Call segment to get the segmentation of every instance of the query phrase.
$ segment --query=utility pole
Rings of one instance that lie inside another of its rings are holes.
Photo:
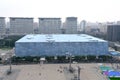
[[[8,75],[11,74],[12,70],[11,59],[12,55],[11,52],[12,54],[11,50],[8,54],[9,54],[9,59],[8,57],[9,63],[9,71],[7,73]]]
[[[10,68],[10,74],[12,70],[11,60],[12,54],[12,49],[9,54],[9,58],[10,62],[9,60]]]
[[[66,53],[66,57],[68,54],[69,58],[69,71],[72,72],[73,72],[73,70],[71,66],[72,60],[72,54],[68,52]]]
[[[80,71],[81,69],[78,65],[78,80],[80,80]]]
[[[72,66],[71,68],[71,62],[72,56],[69,52],[70,61],[69,62],[69,68],[71,71]]]
[[[11,56],[10,58],[10,74],[12,70],[11,61]]]

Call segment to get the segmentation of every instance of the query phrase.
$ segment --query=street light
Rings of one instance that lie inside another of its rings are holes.
[[[11,59],[12,55],[10,54],[9,58],[10,62],[10,74],[12,70],[11,62]],[[11,53],[11,52],[10,51],[10,53]]]
[[[70,56],[70,62],[69,69],[73,68],[71,67],[71,63],[72,55],[70,53],[69,58]]]
[[[8,58],[9,62],[9,67],[10,65],[9,70],[7,73],[8,74],[10,74],[12,72],[12,68],[11,59],[13,51],[12,50],[8,52],[9,56],[9,60]]]
[[[70,59],[69,60],[69,70],[72,71],[71,63],[72,55],[72,54],[68,52],[66,52],[66,55],[68,55]]]
[[[11,61],[11,56],[10,58],[10,74],[12,70]]]
[[[78,65],[78,80],[80,80],[80,71],[81,69]]]

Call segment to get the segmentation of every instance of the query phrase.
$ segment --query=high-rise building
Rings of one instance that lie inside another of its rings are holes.
[[[39,18],[39,33],[44,34],[59,34],[60,33],[61,25],[61,18]]]
[[[115,41],[120,41],[120,35],[119,37],[120,33],[120,25],[108,25],[107,30],[107,39],[110,41],[112,41],[117,42]]]
[[[88,35],[90,33],[97,32],[99,34],[106,34],[107,32],[107,24],[109,23],[103,22],[104,23],[96,22],[87,22],[86,24],[85,31]]]
[[[65,23],[65,27],[67,35],[68,34],[76,34],[77,32],[77,17],[67,17]]]
[[[5,33],[6,26],[5,23],[5,18],[4,17],[0,17],[0,35],[4,35]]]
[[[61,30],[61,34],[65,34],[66,32],[65,25],[65,21],[63,24],[62,22]]]
[[[92,29],[99,29],[98,23],[96,21],[95,23],[91,22],[87,22],[85,29],[86,34],[87,33],[90,33]]]
[[[33,26],[34,32],[34,34],[39,34],[38,27],[38,22],[34,22]]]
[[[22,18],[16,17],[10,17],[10,34],[13,35],[21,35],[32,34],[34,30],[33,29],[33,18],[26,18],[20,17]]]
[[[85,33],[86,21],[84,20],[83,19],[80,23],[80,28],[77,30],[83,33]]]
[[[98,28],[102,34],[107,34],[107,23],[98,23]]]

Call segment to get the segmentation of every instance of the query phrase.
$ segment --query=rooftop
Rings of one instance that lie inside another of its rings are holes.
[[[5,17],[0,17],[0,19],[5,19]]]
[[[34,19],[31,17],[10,17],[10,19]]]
[[[39,19],[43,19],[41,20],[46,19],[48,19],[46,20],[51,19],[49,20],[54,19],[52,20],[57,19],[62,19],[60,18],[41,18],[43,17],[39,18]]]
[[[83,34],[29,34],[31,35],[27,35],[15,42],[107,42],[107,41],[94,37],[89,35]]]

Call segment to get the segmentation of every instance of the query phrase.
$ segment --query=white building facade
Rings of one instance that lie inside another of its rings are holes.
[[[66,34],[76,34],[77,32],[77,17],[67,17],[65,23]]]
[[[60,32],[61,26],[61,18],[39,18],[39,33],[42,34],[58,34],[62,32]]]
[[[78,31],[83,32],[81,33],[85,33],[85,29],[86,25],[87,22],[84,20],[83,19],[80,23],[80,28],[79,26]]]
[[[13,35],[21,35],[32,34],[34,30],[33,29],[33,18],[22,18],[24,17],[20,18],[14,17],[10,17],[10,34]]]
[[[4,17],[0,17],[0,35],[4,35],[5,33],[6,26],[5,22],[5,18]]]

